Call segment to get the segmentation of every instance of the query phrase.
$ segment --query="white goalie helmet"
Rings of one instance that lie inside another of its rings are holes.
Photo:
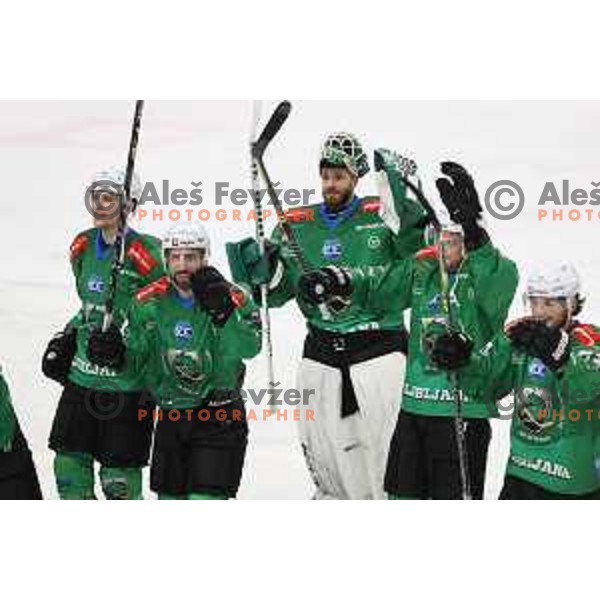
[[[562,299],[574,301],[581,292],[581,281],[578,273],[572,264],[567,262],[559,262],[539,265],[532,269],[527,278],[525,294],[527,298],[538,297]]]
[[[204,256],[208,257],[210,253],[210,241],[207,230],[200,224],[196,225],[178,225],[168,230],[162,239],[162,250],[163,258],[166,262],[166,255],[167,251],[177,249],[195,249],[204,251]]]
[[[87,187],[87,190],[97,187],[104,187],[111,191],[117,191],[124,185],[125,179],[125,169],[117,167],[110,167],[110,168],[98,171],[91,178]],[[134,171],[132,178],[130,189],[130,193],[131,199],[135,202],[140,201],[143,190],[141,180]]]

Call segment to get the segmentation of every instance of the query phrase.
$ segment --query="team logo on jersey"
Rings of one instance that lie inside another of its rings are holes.
[[[437,293],[427,302],[427,306],[430,313],[436,313],[440,312],[441,308],[441,294]]]
[[[325,259],[334,261],[340,259],[342,255],[342,245],[340,240],[332,238],[325,241],[322,248],[322,254]]]
[[[445,311],[445,300],[444,296],[440,293],[436,293],[427,303],[428,310],[430,311],[430,314],[438,314],[444,311]],[[455,306],[459,306],[459,304],[454,290],[451,290],[448,295],[449,295],[449,300],[451,305]]]
[[[528,372],[531,377],[539,379],[543,379],[547,373],[547,369],[544,364],[540,360],[536,358],[531,363],[528,368]]]
[[[575,355],[577,362],[583,366],[585,370],[596,372],[600,371],[600,352],[585,349],[578,351]]]
[[[174,331],[175,337],[178,339],[183,339],[187,340],[191,339],[193,334],[193,330],[190,322],[180,321],[175,324]]]
[[[169,370],[175,378],[178,386],[192,394],[198,393],[212,367],[212,361],[209,353],[200,354],[196,351],[169,349],[163,357]]]
[[[105,288],[104,282],[102,278],[96,275],[92,275],[88,280],[88,284],[87,286],[89,291],[93,293],[103,293]]]
[[[525,431],[536,436],[546,436],[550,434],[553,427],[557,424],[554,418],[552,395],[550,391],[546,388],[525,386],[517,390],[515,395],[516,403],[516,414]]]
[[[381,247],[381,240],[379,236],[375,235],[371,235],[368,239],[367,244],[369,249],[373,250],[377,249]]]

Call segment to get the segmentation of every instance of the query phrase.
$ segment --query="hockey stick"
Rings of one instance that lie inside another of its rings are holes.
[[[465,423],[463,415],[462,391],[459,385],[457,373],[451,370],[448,374],[452,394],[456,408],[456,413],[454,419],[461,485],[462,500],[472,500],[471,487],[468,465],[468,457],[466,445],[466,436]],[[442,228],[439,220],[431,204],[425,196],[420,188],[416,186],[403,174],[402,179],[407,187],[414,193],[438,232],[440,242],[438,252],[438,256],[440,271],[442,305],[447,318],[447,326],[450,331],[457,330],[451,303],[451,297],[448,268],[441,245]]]
[[[441,229],[441,225],[436,213],[430,203],[424,195],[421,189],[408,179],[408,176],[414,174],[409,171],[401,171],[401,178],[404,183],[415,195],[417,199],[425,211],[431,222],[438,231]]]
[[[300,267],[302,272],[305,273],[311,269],[297,240],[295,234],[288,221],[284,210],[275,190],[271,179],[264,163],[264,153],[269,143],[280,129],[287,119],[291,111],[291,102],[285,101],[278,105],[265,127],[259,138],[252,146],[252,154],[261,176],[266,186],[268,195],[274,207],[278,217],[279,223],[286,238],[293,256]]]
[[[112,323],[118,276],[124,267],[125,257],[125,247],[126,223],[128,215],[127,211],[131,201],[131,184],[135,167],[135,161],[139,139],[139,135],[144,104],[144,100],[136,100],[135,109],[132,125],[126,169],[119,209],[120,217],[114,244],[114,257],[112,263],[108,290],[105,305],[105,314],[102,328],[105,332]]]
[[[288,221],[287,216],[264,163],[264,152],[267,146],[289,116],[291,109],[291,104],[288,100],[278,105],[258,140],[253,146],[253,155],[261,175],[266,185],[266,190],[270,200],[275,209],[278,218],[278,222],[289,246],[292,256],[300,268],[302,274],[306,274],[313,269],[306,258],[293,229]],[[318,306],[324,319],[330,319],[333,308],[325,302]],[[333,299],[333,301],[341,301],[344,306],[345,302],[340,299]]]
[[[253,150],[256,140],[258,125],[260,119],[261,105],[261,101],[254,101],[250,138],[250,150],[251,168],[252,190],[256,216],[256,235],[261,256],[264,262],[266,259],[266,241],[264,223],[264,218],[260,193],[260,185],[259,174]],[[275,381],[273,357],[273,351],[270,316],[268,304],[268,284],[264,283],[259,286],[260,292],[261,304],[260,309],[263,328],[263,339],[266,347],[268,382],[268,386],[271,391],[275,385]],[[273,399],[273,394],[270,395],[269,405]],[[264,154],[264,147],[262,151]]]
[[[459,386],[457,373],[451,370],[448,375],[450,381],[451,389],[456,408],[455,423],[455,428],[458,454],[461,485],[463,500],[472,500],[471,487],[468,466],[468,458],[466,444],[466,429],[463,414],[462,390]],[[443,306],[447,316],[448,327],[450,331],[456,331],[456,324],[452,308],[448,268],[441,245],[441,229],[439,230],[440,240],[440,247],[438,254],[441,278],[442,298]]]

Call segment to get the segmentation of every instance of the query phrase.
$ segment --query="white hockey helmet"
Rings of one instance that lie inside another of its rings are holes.
[[[439,228],[432,223],[428,224],[425,231],[425,240],[427,245],[432,245],[438,243],[440,235],[440,233],[449,233],[458,234],[464,237],[464,230],[462,226],[452,221],[445,207],[436,211],[436,215],[439,223]]]
[[[539,297],[572,300],[576,298],[581,292],[581,281],[578,273],[572,264],[567,262],[557,262],[545,264],[537,265],[529,274],[526,281],[526,289],[525,293],[528,298],[535,297]]]
[[[98,171],[91,178],[87,187],[87,190],[99,187],[106,187],[107,190],[118,193],[124,184],[125,180],[125,169],[118,167],[110,167],[110,168]],[[143,190],[140,178],[134,171],[132,178],[130,188],[130,195],[135,205],[141,198]]]
[[[162,250],[163,258],[166,263],[166,255],[167,251],[175,249],[195,249],[204,251],[204,257],[208,257],[210,253],[210,241],[207,230],[200,224],[188,224],[184,225],[177,225],[167,231],[162,240]]]

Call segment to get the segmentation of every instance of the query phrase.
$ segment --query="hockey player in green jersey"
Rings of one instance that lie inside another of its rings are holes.
[[[199,226],[178,226],[167,232],[162,245],[168,276],[140,291],[132,308],[126,336],[126,363],[145,375],[159,406],[151,469],[151,488],[163,499],[223,499],[235,497],[240,483],[247,442],[248,429],[244,404],[239,391],[244,371],[243,359],[253,358],[261,349],[260,316],[249,293],[227,282],[216,268],[208,265],[209,243],[206,232]]]
[[[443,163],[442,172],[449,177],[437,180],[440,194],[452,220],[443,225],[436,244],[419,252],[414,258],[396,262],[382,277],[355,270],[352,274],[355,296],[368,307],[392,307],[396,310],[411,309],[408,362],[402,395],[402,406],[390,447],[384,488],[392,498],[437,499],[461,498],[463,494],[455,427],[456,401],[455,392],[461,394],[472,497],[482,499],[488,446],[491,434],[488,418],[496,415],[495,407],[470,394],[459,379],[456,391],[449,375],[440,368],[447,356],[458,354],[467,362],[472,348],[480,349],[501,329],[511,304],[518,281],[517,267],[493,246],[487,233],[478,223],[481,208],[472,179],[464,169],[455,163]],[[442,288],[442,274],[448,273],[450,308],[460,331],[450,330],[449,315]],[[441,267],[440,251],[443,255],[444,271]]]
[[[42,498],[36,471],[28,445],[19,425],[11,400],[9,389],[0,367],[0,500],[38,500]]]
[[[308,269],[300,265],[293,246],[280,225],[275,229],[269,247],[267,266],[260,262],[257,243],[252,238],[227,246],[231,269],[236,281],[253,285],[269,282],[269,306],[278,307],[295,299],[307,322],[308,331],[298,377],[298,388],[310,391],[310,409],[314,411],[314,419],[300,421],[299,428],[301,445],[316,488],[315,499],[378,499],[384,497],[383,482],[388,446],[397,412],[407,343],[402,311],[391,305],[379,310],[367,310],[352,303],[343,267],[360,267],[372,274],[383,271],[392,261],[412,253],[423,244],[424,213],[417,203],[408,199],[399,172],[389,159],[390,152],[380,151],[377,177],[393,197],[399,229],[396,235],[381,217],[382,203],[379,198],[359,198],[354,191],[358,182],[369,170],[367,158],[357,139],[352,134],[339,133],[329,136],[323,147],[319,164],[323,198],[322,203],[289,211],[287,218]],[[327,289],[328,302],[322,302],[319,295]]]
[[[61,499],[95,499],[94,463],[100,463],[100,483],[106,499],[140,499],[142,495],[142,469],[148,463],[153,424],[151,418],[138,420],[138,407],[150,402],[141,374],[127,365],[123,367],[124,355],[113,353],[130,304],[136,292],[164,274],[158,240],[126,227],[124,235],[124,263],[117,275],[111,326],[105,330],[105,314],[115,250],[114,245],[121,219],[127,220],[142,192],[140,181],[135,175],[131,187],[131,205],[123,207],[119,205],[125,174],[120,168],[96,173],[86,193],[86,203],[93,216],[95,226],[76,236],[70,248],[70,258],[81,308],[65,329],[50,342],[43,359],[44,374],[64,385],[51,430],[49,445],[55,452],[54,468],[57,488]]]
[[[526,295],[532,315],[512,322],[465,367],[460,371],[462,380],[490,403],[512,392],[514,399],[510,454],[501,499],[543,500],[548,499],[600,499],[600,331],[597,327],[574,320],[583,306],[579,277],[573,266],[567,263],[541,265],[532,271],[526,282]]]

